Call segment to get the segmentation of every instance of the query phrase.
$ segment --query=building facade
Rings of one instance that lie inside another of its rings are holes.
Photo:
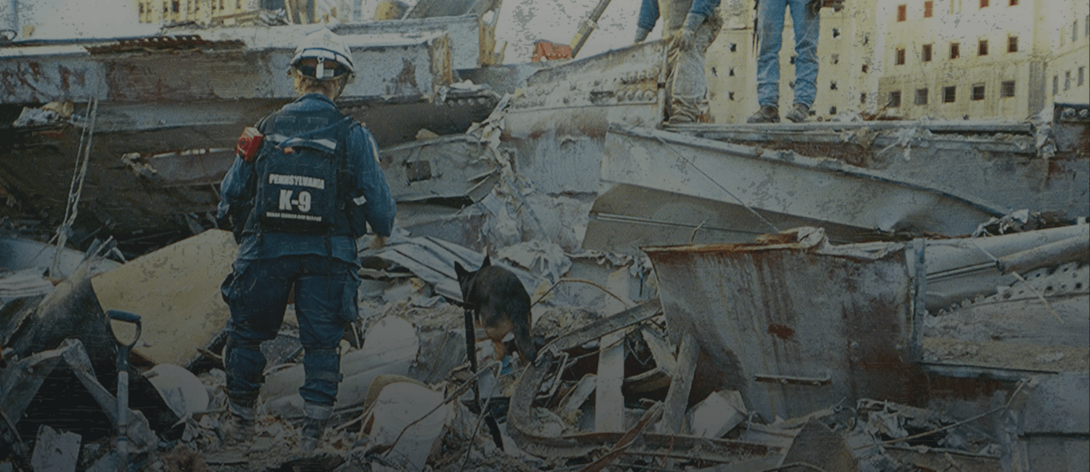
[[[211,22],[213,18],[239,14],[249,12],[257,8],[256,2],[249,0],[137,0],[137,8],[140,20],[142,23],[165,24],[192,22],[206,24]]]
[[[1062,12],[1071,12],[1051,19],[1053,27],[1045,31],[1049,34],[1049,40],[1055,47],[1055,52],[1050,57],[1046,71],[1046,91],[1049,103],[1087,103],[1090,99],[1090,34],[1090,2],[1083,0],[1062,0],[1066,5]]]
[[[358,21],[371,18],[362,11],[367,7],[362,0],[136,0],[140,21],[144,23],[167,24],[194,22],[202,24],[219,23],[230,25],[235,19],[239,19],[258,10],[276,10],[283,9],[289,22],[302,24]]]
[[[944,119],[1024,119],[1038,113],[1062,93],[1070,93],[1073,100],[1088,102],[1084,78],[1081,98],[1075,95],[1080,64],[1085,71],[1087,59],[1086,37],[1078,25],[1085,25],[1086,2],[1074,0],[939,0],[930,1],[880,0],[878,11],[883,30],[882,69],[877,95],[884,102],[885,114],[910,119],[929,117]]]

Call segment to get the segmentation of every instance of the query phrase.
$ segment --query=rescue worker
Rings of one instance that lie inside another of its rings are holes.
[[[316,448],[333,410],[341,376],[338,346],[348,323],[357,320],[358,260],[356,242],[369,225],[380,245],[391,232],[396,209],[382,169],[378,166],[376,141],[365,127],[342,114],[334,102],[356,72],[350,50],[339,37],[326,28],[309,35],[298,45],[288,71],[299,98],[260,120],[255,129],[262,136],[259,147],[247,147],[253,140],[240,140],[238,155],[222,182],[218,217],[232,219],[240,251],[220,289],[230,309],[229,333],[224,358],[230,414],[223,428],[226,442],[242,442],[252,435],[255,403],[267,364],[259,345],[277,335],[292,291],[304,358],[305,380],[299,391],[305,403],[301,445],[306,451]]]
[[[643,42],[662,15],[663,22],[663,38],[669,41],[668,56],[668,75],[666,84],[669,124],[701,122],[707,111],[705,65],[705,52],[715,39],[722,25],[717,10],[721,0],[642,0],[637,22],[636,44]]]
[[[816,96],[816,80],[818,72],[817,50],[819,34],[819,10],[824,6],[829,6],[838,11],[843,8],[843,0],[757,0],[757,36],[758,46],[757,69],[757,90],[759,110],[747,119],[747,123],[780,123],[778,107],[779,97],[779,52],[781,48],[785,13],[789,7],[793,25],[796,57],[794,63],[795,71],[793,107],[785,114],[785,118],[794,122],[801,122],[807,119]]]

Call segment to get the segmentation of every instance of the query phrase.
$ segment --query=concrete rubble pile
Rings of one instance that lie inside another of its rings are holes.
[[[699,124],[663,126],[666,45],[656,40],[585,59],[531,67],[494,67],[494,39],[468,50],[456,36],[494,27],[462,15],[415,20],[412,27],[443,29],[393,38],[387,25],[364,25],[356,32],[363,51],[381,58],[384,48],[418,52],[424,91],[358,91],[344,106],[361,114],[396,106],[409,117],[395,123],[377,123],[381,161],[398,207],[398,228],[381,249],[360,250],[359,320],[349,326],[340,345],[342,381],[330,427],[316,453],[300,451],[302,353],[293,305],[277,338],[261,345],[267,359],[255,435],[240,447],[222,443],[226,398],[222,355],[229,312],[218,289],[238,251],[232,235],[198,212],[161,213],[183,176],[169,175],[169,159],[205,159],[221,170],[232,158],[229,146],[169,156],[144,150],[123,160],[128,185],[157,198],[155,208],[129,197],[154,224],[180,220],[193,235],[135,255],[93,231],[57,231],[95,242],[82,252],[24,238],[8,219],[0,251],[0,471],[118,471],[118,422],[125,422],[130,470],[169,471],[643,471],[1074,471],[1090,462],[1090,130],[1085,105],[1062,105],[1032,122],[832,122],[769,126]],[[500,360],[479,327],[469,344],[454,265],[477,268],[485,258],[514,272],[531,295],[536,361],[515,354]],[[124,129],[144,107],[107,101],[103,158],[114,165],[127,132],[163,133],[180,143],[196,124]],[[232,54],[284,56],[283,45],[259,53],[238,46],[270,31],[241,28],[198,32]],[[128,385],[119,387],[120,343],[136,336]],[[108,316],[114,309],[139,314],[142,328],[134,334]],[[52,106],[23,120],[48,122],[73,111]],[[231,98],[271,107],[275,101],[231,88]],[[6,131],[22,140],[39,139],[40,123]],[[193,98],[199,111],[223,107],[218,96]],[[19,144],[10,152],[32,158],[50,148]],[[188,204],[207,203],[209,190],[193,184]],[[254,118],[234,108],[215,128]],[[429,116],[437,107],[456,108],[457,119]],[[443,70],[428,69],[437,56],[447,61]],[[205,39],[177,39],[194,48]]]

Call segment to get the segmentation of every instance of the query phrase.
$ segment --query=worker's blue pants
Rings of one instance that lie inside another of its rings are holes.
[[[792,19],[795,44],[795,60],[794,103],[800,103],[808,107],[812,106],[816,96],[816,80],[818,72],[818,62],[817,51],[819,35],[819,17],[810,6],[811,0],[761,0],[758,4],[758,54],[757,61],[758,103],[762,106],[778,106],[780,70],[779,52],[781,48],[786,9],[789,7]]]
[[[227,375],[227,393],[232,399],[257,399],[267,361],[260,349],[261,342],[275,338],[282,324],[289,295],[293,287],[295,307],[304,354],[303,362],[306,379],[299,392],[307,403],[331,407],[335,401],[341,376],[337,347],[346,325],[358,318],[357,293],[359,280],[355,267],[337,259],[310,255],[299,255],[257,260],[236,260],[232,270],[221,286],[221,292],[231,312],[228,346],[224,361]]]

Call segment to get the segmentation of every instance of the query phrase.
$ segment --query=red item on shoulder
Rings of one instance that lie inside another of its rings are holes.
[[[246,127],[241,136],[236,147],[236,151],[237,155],[247,162],[253,162],[257,155],[263,139],[263,135],[255,127]]]

